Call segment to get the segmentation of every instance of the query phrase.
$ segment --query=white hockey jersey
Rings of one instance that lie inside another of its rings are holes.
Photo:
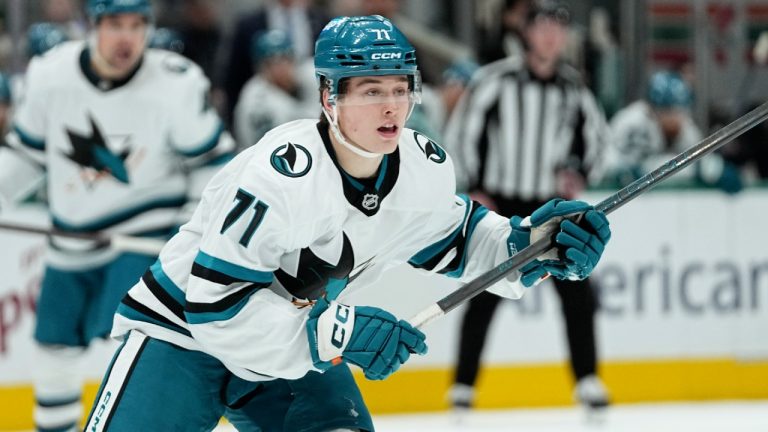
[[[240,148],[245,148],[254,144],[263,137],[265,133],[277,126],[297,119],[318,117],[320,113],[320,108],[317,102],[317,91],[314,92],[314,98],[309,100],[303,91],[297,97],[289,94],[258,75],[254,75],[243,87],[234,112],[234,131],[236,139]]]
[[[622,173],[633,172],[636,176],[645,174],[657,168],[663,163],[688,148],[694,145],[702,139],[702,134],[691,118],[686,115],[679,134],[673,143],[667,143],[658,122],[654,117],[651,107],[644,101],[636,101],[615,114],[610,123],[611,130],[614,138],[611,144],[607,149],[603,167],[603,179],[609,180],[621,177]],[[687,169],[675,176],[675,181],[690,181],[694,173],[693,169]]]
[[[223,129],[220,119],[209,103],[209,83],[198,66],[178,54],[148,48],[138,68],[122,81],[102,81],[91,71],[89,51],[85,42],[78,41],[62,44],[44,55],[33,59],[28,69],[25,96],[15,111],[12,131],[8,136],[9,147],[0,152],[0,197],[12,201],[30,185],[46,176],[50,211],[54,228],[72,232],[107,231],[135,234],[170,228],[178,223],[179,209],[188,201],[189,173],[192,168],[214,163],[232,155],[234,142]]]
[[[336,162],[327,129],[314,120],[297,120],[269,131],[264,138],[231,161],[210,181],[192,218],[165,246],[159,258],[122,301],[114,322],[113,336],[120,337],[134,329],[189,349],[205,351],[221,360],[232,372],[245,379],[299,378],[313,368],[305,328],[309,308],[296,307],[295,299],[336,298],[343,292],[370,284],[389,268],[407,262],[415,267],[468,281],[508,258],[507,241],[510,231],[508,220],[456,194],[452,162],[443,149],[420,133],[404,128],[397,151],[384,157],[377,176],[362,182],[347,175]],[[494,286],[493,293],[518,299],[523,293],[516,274]]]

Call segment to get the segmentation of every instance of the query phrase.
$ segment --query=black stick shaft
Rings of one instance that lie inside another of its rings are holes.
[[[768,102],[766,102],[704,139],[694,146],[600,202],[594,208],[609,214],[688,166],[747,131],[768,118]],[[440,300],[434,305],[424,310],[411,321],[413,325],[420,327],[430,321],[452,310],[485,290],[513,271],[520,269],[553,246],[552,238],[543,238],[527,247],[514,256],[476,278]]]

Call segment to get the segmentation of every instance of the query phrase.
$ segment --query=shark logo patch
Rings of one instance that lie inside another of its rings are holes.
[[[125,162],[131,152],[131,148],[125,148],[116,154],[108,147],[105,135],[91,116],[89,116],[91,130],[90,134],[80,134],[70,129],[66,129],[73,151],[64,154],[84,170],[91,172],[86,178],[89,184],[104,176],[110,176],[123,183],[129,183],[129,174]]]

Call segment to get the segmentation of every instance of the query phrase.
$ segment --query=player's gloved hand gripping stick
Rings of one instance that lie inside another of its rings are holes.
[[[552,199],[529,216],[524,219],[514,215],[510,220],[512,230],[507,243],[510,256],[514,256],[518,251],[543,238],[550,237],[553,248],[520,268],[520,281],[524,287],[530,287],[550,275],[559,279],[572,280],[581,280],[587,277],[595,267],[610,237],[609,224],[604,214],[593,209],[591,205],[581,201],[567,201],[560,199]]]
[[[320,298],[313,306],[306,325],[309,341],[310,351],[315,367],[323,371],[344,360],[360,367],[368,379],[381,380],[398,370],[401,365],[407,361],[412,353],[422,355],[426,353],[425,335],[406,321],[397,319],[390,313],[376,307],[364,306],[348,306],[333,301],[329,302],[324,298]]]
[[[766,102],[702,140],[697,144],[600,202],[594,208],[598,213],[609,214],[706,155],[712,152],[768,118],[768,102]],[[536,276],[537,272],[525,267],[552,249],[556,240],[549,235],[539,239],[531,238],[531,244],[510,258],[422,311],[409,321],[414,327],[421,328],[429,322],[442,316],[480,293],[513,271],[520,270],[523,284]],[[587,212],[584,217],[596,228],[595,221],[590,221]],[[561,225],[561,229],[566,233],[566,228]],[[586,256],[592,255],[586,250]],[[517,222],[522,226],[522,221]]]

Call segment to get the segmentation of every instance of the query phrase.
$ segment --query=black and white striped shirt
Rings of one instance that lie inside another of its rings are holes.
[[[454,158],[459,185],[467,190],[482,190],[496,196],[526,200],[546,200],[556,195],[556,170],[566,167],[574,168],[586,175],[596,162],[607,139],[608,130],[604,116],[591,93],[582,82],[579,73],[570,66],[561,65],[552,80],[544,81],[534,78],[528,70],[522,57],[508,57],[483,67],[477,72],[453,114],[447,127],[445,146]]]

